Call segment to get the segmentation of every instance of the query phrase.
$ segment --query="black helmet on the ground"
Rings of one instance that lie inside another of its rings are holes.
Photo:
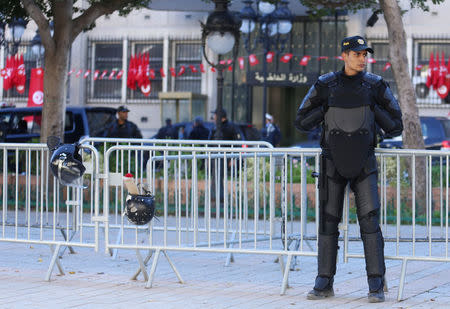
[[[82,181],[82,177],[86,169],[82,163],[82,159],[79,150],[78,144],[61,144],[58,137],[50,136],[47,141],[47,144],[51,153],[50,164],[50,168],[53,174],[59,181],[62,185],[69,186],[78,186]]]
[[[125,214],[128,217],[129,221],[137,225],[144,225],[150,222],[154,216],[155,210],[155,206],[154,197],[149,194],[145,195],[128,195],[126,199],[126,203]]]

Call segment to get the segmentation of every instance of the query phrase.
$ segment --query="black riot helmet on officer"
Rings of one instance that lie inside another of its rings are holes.
[[[374,152],[379,135],[394,136],[400,135],[403,129],[400,108],[387,83],[379,76],[365,71],[367,54],[374,52],[362,36],[346,37],[341,43],[342,55],[345,65],[341,71],[333,72],[320,76],[304,98],[297,112],[295,126],[302,131],[308,131],[320,126],[322,127],[321,145],[322,149],[319,180],[320,209],[319,214],[318,273],[313,290],[308,293],[307,299],[322,299],[334,295],[333,284],[336,271],[336,261],[338,246],[338,225],[342,218],[345,187],[349,184],[354,193],[361,236],[364,248],[369,289],[369,302],[384,302],[384,277],[385,273],[384,254],[384,240],[378,223],[380,206],[377,183],[377,164]]]

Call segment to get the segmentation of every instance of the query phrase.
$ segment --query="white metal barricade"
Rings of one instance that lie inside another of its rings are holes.
[[[402,260],[402,267],[397,299],[401,300],[405,281],[407,261],[425,261],[449,262],[448,236],[449,163],[450,151],[434,151],[394,149],[396,150],[377,149],[377,154],[379,165],[379,183],[381,207],[380,216],[381,227],[385,241],[385,259]],[[360,240],[359,228],[350,222],[356,222],[353,199],[347,196],[342,229],[344,233],[344,259],[347,263],[349,258],[364,258],[361,241],[349,243],[349,240]]]
[[[122,220],[120,212],[120,203],[126,193],[123,189],[122,184],[121,175],[132,173],[138,183],[144,183],[143,175],[150,155],[154,156],[158,155],[160,147],[157,151],[149,152],[128,150],[120,153],[116,152],[110,160],[110,168],[115,174],[113,185],[112,199],[110,201],[110,205],[114,205],[114,213],[110,214],[109,229],[116,229],[115,241],[119,244],[121,235],[120,230],[122,226],[121,224]],[[274,148],[270,143],[263,141],[242,141],[192,140],[156,139],[147,139],[101,138],[94,138],[90,137],[79,140],[81,144],[96,147],[100,153],[100,164],[103,165],[103,159],[107,150],[111,147],[120,145],[137,146],[154,146],[165,147],[170,146],[187,147],[229,147],[239,149],[243,147],[256,148]],[[114,259],[117,257],[118,249],[111,249],[110,253]],[[154,160],[154,169],[160,169],[160,162]],[[124,228],[128,228],[131,226],[125,223]],[[89,192],[92,197],[94,192]],[[99,225],[103,228],[103,224]],[[227,260],[231,259],[228,256]]]
[[[48,172],[49,152],[45,144],[0,144],[2,213],[0,241],[50,245],[52,257],[46,277],[48,281],[55,265],[64,273],[58,257],[64,248],[79,247],[99,248],[99,227],[105,231],[105,252],[117,249],[131,249],[136,251],[139,267],[133,278],[142,273],[147,282],[145,287],[151,287],[160,253],[164,254],[181,282],[181,276],[169,258],[168,251],[218,252],[228,254],[227,264],[235,253],[279,255],[282,268],[281,294],[286,290],[289,272],[297,256],[317,256],[318,215],[319,201],[316,178],[311,177],[311,172],[319,172],[320,149],[269,148],[255,142],[255,147],[245,147],[239,142],[232,147],[213,142],[206,147],[197,147],[188,141],[180,146],[180,141],[164,141],[167,145],[141,145],[145,140],[130,141],[125,145],[119,145],[123,140],[106,145],[109,141],[95,139],[82,145],[83,162],[86,167],[85,189],[61,187]],[[449,262],[448,247],[449,151],[397,150],[376,149],[379,166],[379,186],[381,203],[380,220],[385,242],[385,258],[403,261],[397,299],[401,299],[406,276],[407,262],[411,260]],[[136,181],[153,194],[157,208],[156,217],[146,226],[134,226],[123,216],[127,192],[123,186],[123,174],[133,172]],[[341,226],[344,260],[364,257],[352,195],[348,193]],[[104,148],[100,155],[96,148],[104,143]],[[147,265],[153,256],[152,266],[148,274]],[[141,254],[141,249],[149,252],[144,259]],[[102,195],[103,209],[98,204]]]
[[[83,195],[82,188],[66,187],[61,187],[48,170],[49,154],[46,144],[6,144],[0,144],[1,175],[2,187],[1,193],[2,203],[2,213],[0,241],[20,243],[40,244],[49,245],[52,252],[52,258],[45,278],[49,281],[53,269],[56,263],[61,274],[64,274],[63,268],[58,258],[66,247],[73,251],[72,247],[91,247],[98,251],[98,222],[93,222],[92,229],[84,226],[85,215],[83,211]],[[95,148],[91,146],[83,146],[81,151],[90,153],[90,162],[84,163],[87,167],[86,175],[92,175],[94,181],[88,185],[93,188],[94,193],[91,219],[98,217],[99,209],[99,173],[98,154]]]
[[[282,256],[287,256],[287,264],[283,268],[282,294],[285,289],[293,256],[316,256],[316,244],[306,245],[308,239],[316,240],[317,222],[312,222],[307,234],[307,200],[306,173],[307,159],[317,162],[318,151],[291,149],[185,147],[125,146],[113,146],[106,151],[104,163],[105,184],[104,197],[104,212],[109,209],[105,244],[105,250],[117,248],[136,250],[140,267],[134,278],[142,271],[149,288],[152,284],[154,273],[160,252],[164,253],[181,282],[182,278],[167,255],[167,251],[184,251],[267,254]],[[109,239],[109,226],[115,218],[115,207],[110,203],[114,198],[109,186],[119,187],[123,193],[122,174],[115,173],[109,162],[117,157],[122,158],[129,150],[133,153],[148,152],[149,156],[145,178],[145,188],[154,194],[159,218],[144,227],[131,226],[123,215],[125,194],[123,194],[119,204],[120,223],[120,242]],[[289,250],[290,236],[295,234],[299,244],[297,250]],[[299,183],[287,185],[288,174],[292,177],[297,174],[303,176]],[[145,267],[154,251],[156,252],[149,277]],[[141,256],[139,250],[149,250],[145,262]],[[292,202],[300,210],[294,214]],[[295,168],[288,163],[293,162],[295,157]],[[161,163],[157,169],[156,161]]]

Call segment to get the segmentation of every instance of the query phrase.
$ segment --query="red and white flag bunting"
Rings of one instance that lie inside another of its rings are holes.
[[[312,57],[308,55],[304,55],[306,56],[303,56],[299,64],[303,66],[307,66],[309,61],[311,58]]]
[[[281,62],[286,63],[287,63],[292,59],[293,55],[292,53],[287,53],[283,55],[280,59]]]
[[[186,69],[184,65],[181,65],[180,69],[179,70],[177,75],[180,76],[182,76],[185,72]]]
[[[239,57],[238,59],[239,67],[242,71],[244,68],[244,63],[245,65],[244,58],[245,57]]]
[[[109,75],[108,79],[111,80],[113,79],[116,72],[115,70],[112,70]]]
[[[437,91],[439,95],[447,95],[448,91],[443,88],[450,88],[450,59],[446,67],[445,62],[445,55],[435,54],[436,61],[431,52],[428,67],[427,86],[432,87]],[[130,59],[128,75],[132,74],[137,81],[140,87],[143,83],[147,86],[146,80],[152,80],[156,78],[156,70],[158,71],[161,78],[165,78],[166,74],[163,68],[151,68],[149,54],[132,56]],[[73,68],[67,71],[68,76],[88,78],[92,74],[93,80],[102,79],[106,79],[110,80],[123,78],[124,70],[113,69],[111,70],[92,70],[75,69]],[[298,64],[302,66],[307,66],[312,59],[317,59],[317,61],[333,59],[343,60],[342,56],[314,56],[306,55],[300,56],[289,53],[285,53],[278,58],[284,63],[289,63],[295,56],[301,59]],[[169,68],[170,75],[175,78],[185,75],[187,68],[192,73],[207,73],[203,62],[197,65],[181,66],[177,68]],[[244,70],[247,57],[251,67],[260,64],[259,56],[251,53],[248,57],[242,56],[236,59],[240,70]],[[0,70],[0,76],[5,79],[11,75],[20,75],[20,65],[20,56],[15,62],[19,63],[15,72],[11,69],[13,60],[8,60],[7,66]],[[232,59],[227,59],[219,61],[223,65],[227,65],[228,72],[233,70],[233,63]],[[267,52],[265,62],[272,63],[276,55],[274,51]],[[386,62],[382,70],[384,72],[391,68],[391,63]],[[426,65],[420,64],[415,66],[415,70],[419,71],[423,69]],[[367,58],[367,63],[377,63],[376,58]],[[211,72],[216,72],[215,67],[210,67]]]
[[[386,63],[382,70],[384,72],[391,67],[391,63],[387,62]]]
[[[120,70],[117,75],[116,78],[117,79],[121,79],[123,75],[124,71],[125,70]]]
[[[259,64],[259,60],[257,58],[255,54],[250,54],[249,57],[249,62],[250,66],[253,66]]]
[[[193,65],[189,65],[189,67],[192,73],[198,73],[198,72],[197,68]]]

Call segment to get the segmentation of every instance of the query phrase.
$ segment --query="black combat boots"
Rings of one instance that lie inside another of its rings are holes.
[[[334,292],[333,287],[334,278],[332,276],[331,278],[325,277],[317,276],[315,281],[315,285],[313,289],[307,295],[307,299],[312,300],[316,300],[323,299],[325,298],[334,296]]]
[[[368,299],[370,303],[374,303],[383,302],[385,301],[384,290],[384,281],[383,277],[377,276],[373,276],[375,277],[368,277],[368,282],[369,288]]]

